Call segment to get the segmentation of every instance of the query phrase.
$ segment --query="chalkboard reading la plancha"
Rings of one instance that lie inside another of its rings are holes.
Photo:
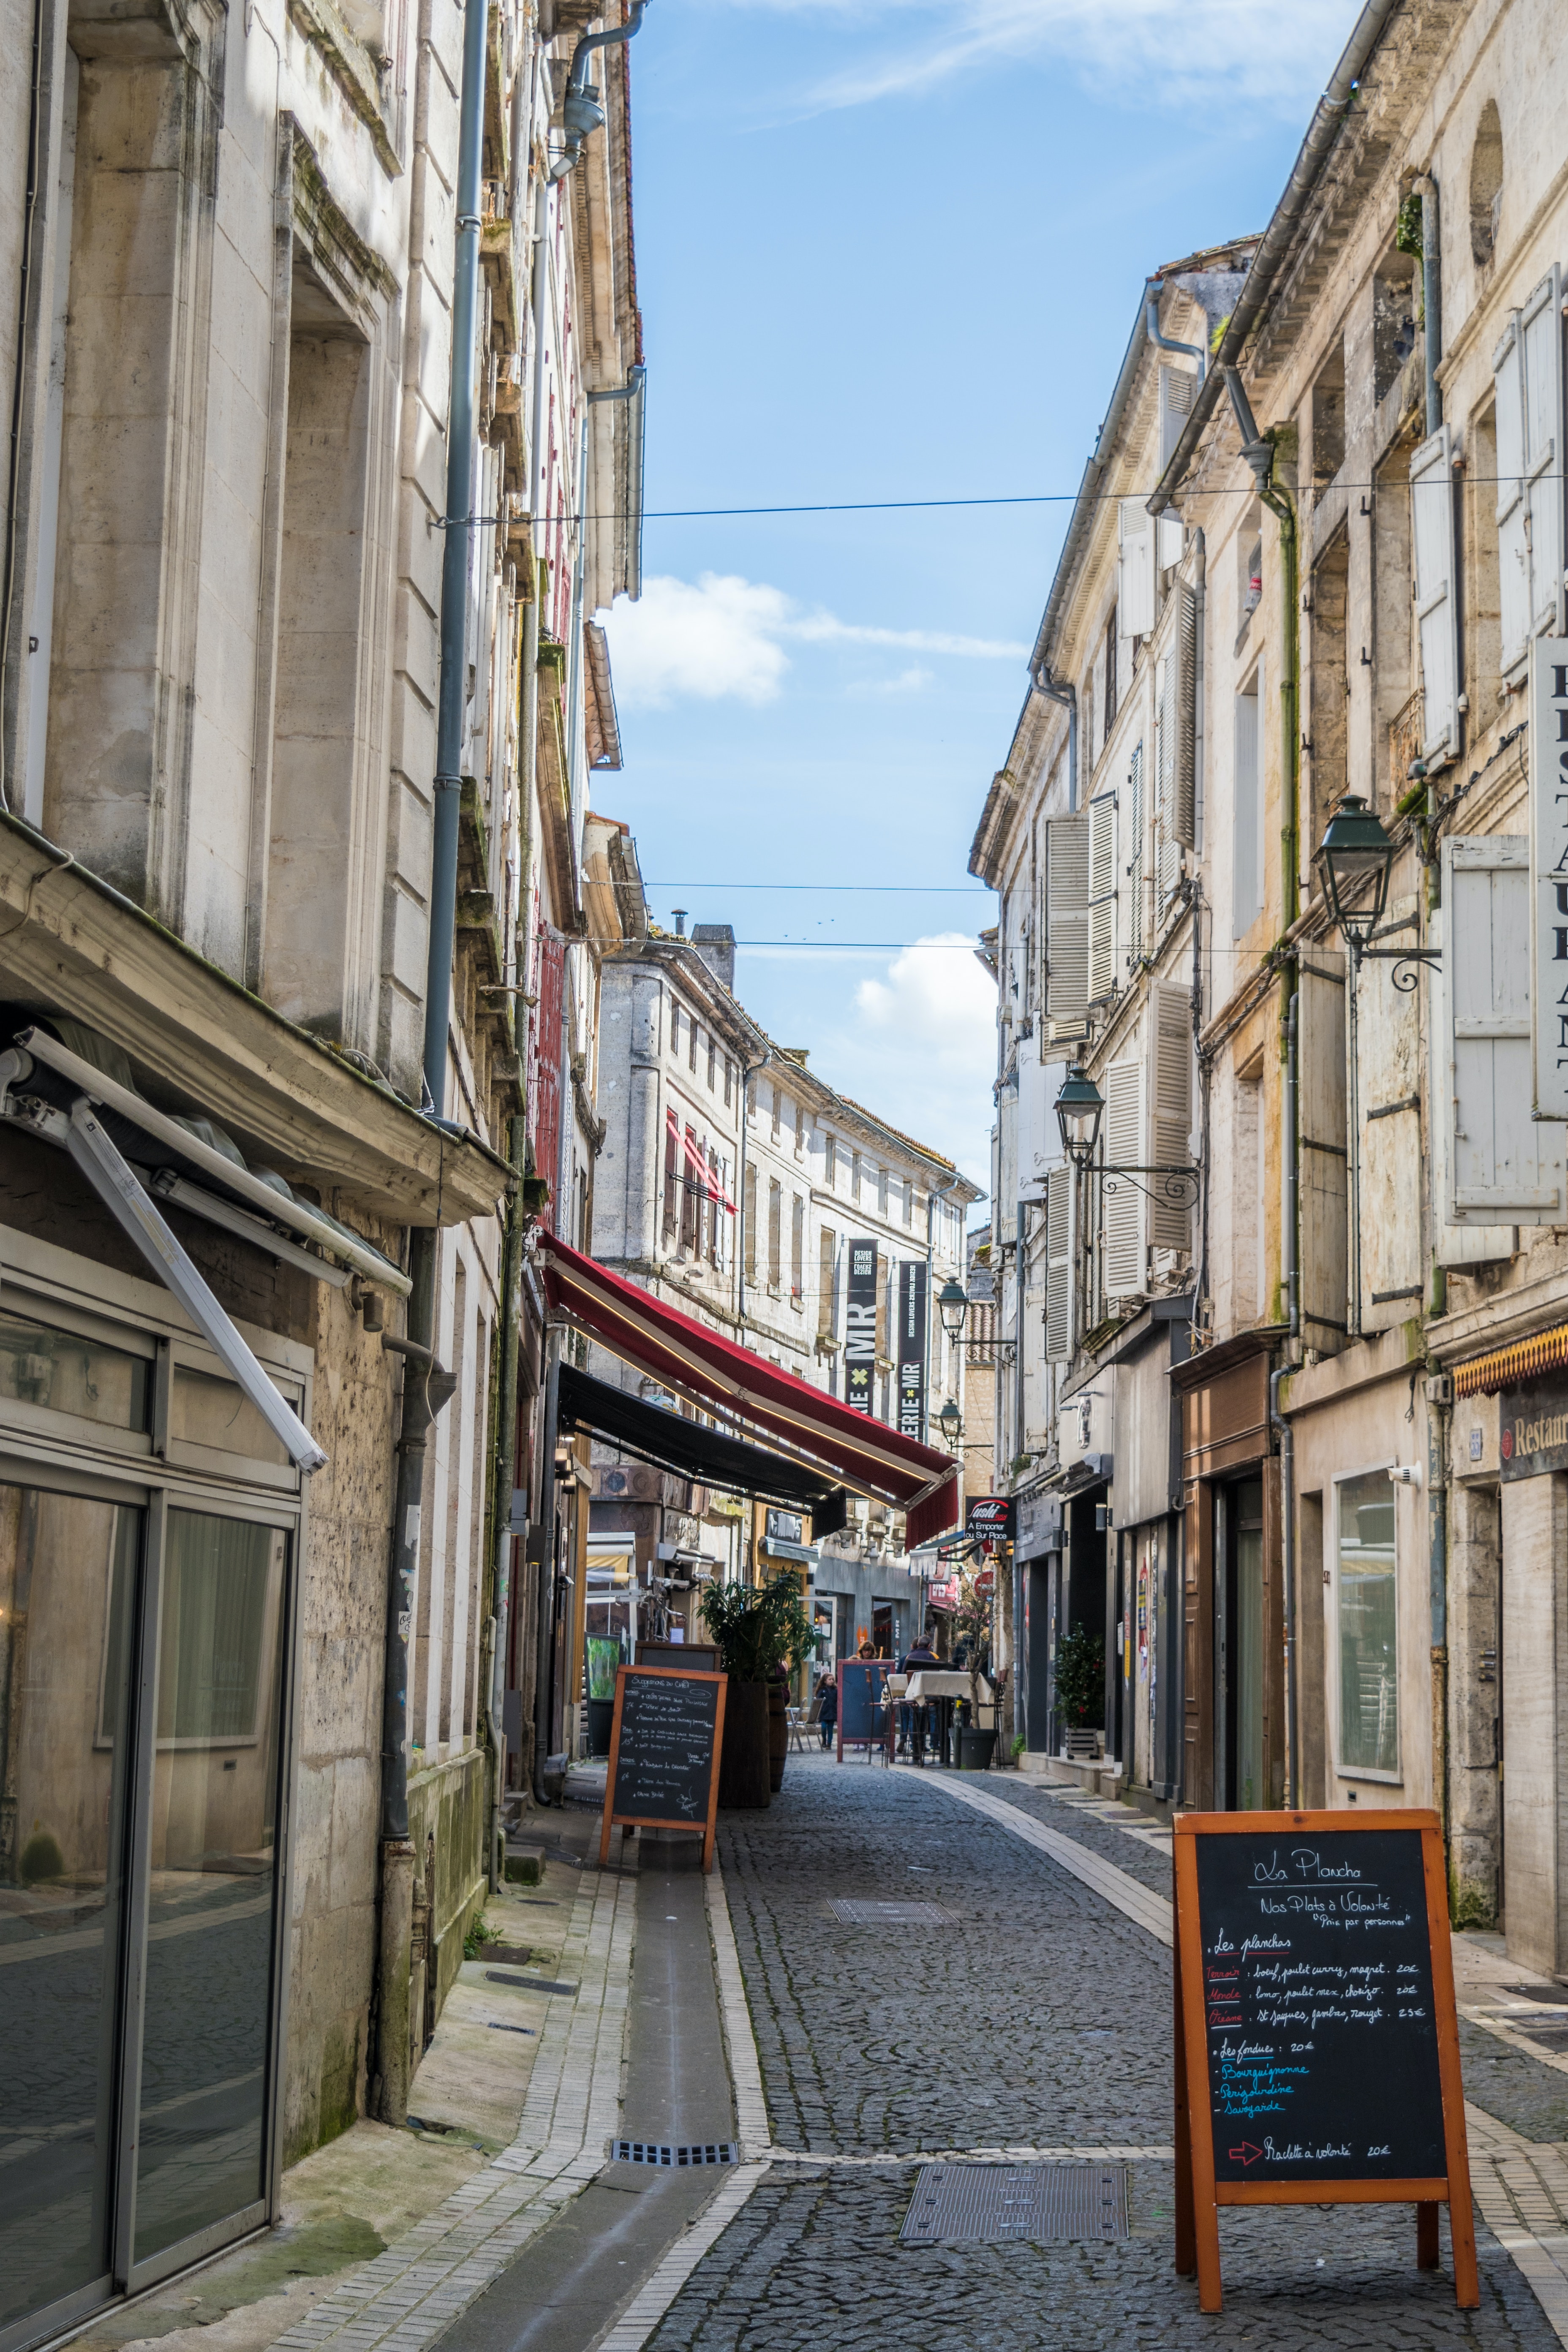
[[[1448,2202],[1458,2302],[1466,2308],[1479,2302],[1441,1841],[1435,1813],[1405,1811],[1179,1815],[1175,1818],[1177,2095],[1177,2269],[1198,2274],[1202,2309],[1221,2308],[1216,2206],[1228,2204],[1409,2201],[1417,2205],[1417,2262],[1436,2266],[1438,2204]]]
[[[622,1665],[618,1670],[601,1840],[601,1864],[607,1859],[612,1826],[649,1826],[689,1831],[703,1837],[703,1869],[711,1866],[718,1791],[718,1759],[721,1744],[727,1677],[721,1673],[680,1668]]]

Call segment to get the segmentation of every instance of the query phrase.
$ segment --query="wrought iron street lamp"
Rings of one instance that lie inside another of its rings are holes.
[[[942,1329],[952,1345],[970,1354],[994,1356],[1005,1363],[1012,1363],[1016,1353],[1016,1342],[988,1337],[964,1339],[962,1335],[971,1303],[966,1292],[957,1281],[950,1278],[938,1294],[937,1304]]]
[[[1392,985],[1406,994],[1415,988],[1417,964],[1440,965],[1436,950],[1408,946],[1380,948],[1371,943],[1380,936],[1395,847],[1376,814],[1360,795],[1345,794],[1329,820],[1318,857],[1331,912],[1356,967],[1366,957],[1393,962]]]
[[[1093,1171],[1109,1181],[1105,1189],[1114,1191],[1117,1179],[1130,1179],[1138,1190],[1153,1198],[1149,1187],[1136,1181],[1141,1177],[1159,1177],[1163,1197],[1180,1206],[1192,1207],[1198,1198],[1202,1171],[1187,1163],[1126,1164],[1093,1161],[1105,1105],[1100,1091],[1079,1063],[1072,1064],[1054,1104],[1065,1150],[1072,1165],[1080,1171]]]
[[[937,1419],[942,1438],[950,1452],[955,1448],[963,1432],[963,1421],[958,1406],[951,1397],[945,1402]]]

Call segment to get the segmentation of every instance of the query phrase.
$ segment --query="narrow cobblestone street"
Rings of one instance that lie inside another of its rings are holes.
[[[957,2344],[1095,2351],[1115,2346],[1554,2346],[1560,2339],[1517,2262],[1478,2217],[1483,2303],[1478,2313],[1456,2310],[1445,2228],[1443,2269],[1429,2276],[1415,2271],[1414,2215],[1404,2208],[1318,2208],[1227,2215],[1222,2221],[1226,2308],[1218,2319],[1200,2316],[1194,2287],[1172,2270],[1170,1961],[1159,1942],[1056,1862],[961,1802],[937,1778],[795,1759],[769,1812],[723,1817],[720,1852],[772,2125],[774,2160],[647,2340],[660,2352],[777,2352],[893,2339],[918,2351]],[[1129,2156],[1131,2236],[1121,2243],[899,2245],[919,2154],[1024,2151]],[[1532,2140],[1564,2128],[1568,2081],[1546,2064],[1470,2027],[1466,2061],[1508,2095],[1505,2113]],[[1170,1882],[1154,1832],[1126,1833],[1042,1792],[988,1780],[1019,1807],[1156,1893]],[[847,1926],[829,1909],[830,1897],[935,1904],[946,1916],[925,1924]]]

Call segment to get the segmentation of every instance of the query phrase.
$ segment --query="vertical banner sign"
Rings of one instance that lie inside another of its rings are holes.
[[[847,1245],[847,1311],[845,1352],[847,1404],[868,1414],[872,1411],[876,1361],[878,1253],[875,1242],[852,1237]]]
[[[1531,1018],[1535,1117],[1544,1119],[1568,1119],[1568,639],[1532,638],[1530,645],[1530,824],[1532,1001]]]
[[[928,1329],[928,1269],[924,1259],[902,1261],[899,1269],[897,1360],[898,1370],[898,1424],[900,1433],[918,1441],[924,1440]]]

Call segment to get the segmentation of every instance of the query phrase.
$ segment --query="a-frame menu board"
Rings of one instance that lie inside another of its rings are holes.
[[[719,1672],[623,1664],[618,1669],[601,1837],[600,1866],[607,1860],[612,1829],[616,1824],[689,1831],[702,1837],[702,1869],[711,1868],[728,1675]]]
[[[1442,1842],[1437,1814],[1427,1811],[1329,1811],[1177,1814],[1174,1830],[1176,2053],[1176,2270],[1198,2277],[1201,2309],[1222,2309],[1217,2207],[1224,2205],[1414,2202],[1418,2266],[1438,2265],[1438,2205],[1448,2203],[1457,2304],[1474,2309],[1479,2296]]]

